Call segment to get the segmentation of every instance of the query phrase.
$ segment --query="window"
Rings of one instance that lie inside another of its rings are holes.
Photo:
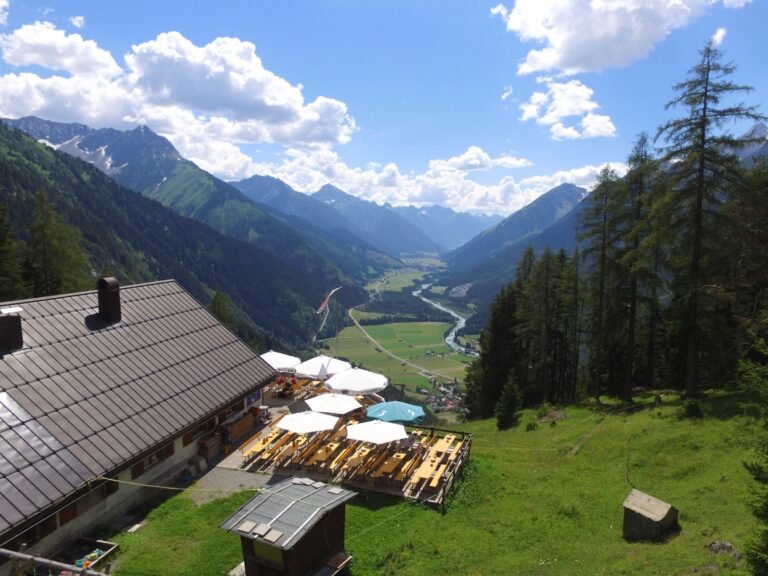
[[[40,540],[49,535],[53,533],[58,527],[57,517],[55,514],[44,520],[36,526],[36,539]]]
[[[58,522],[59,526],[63,526],[77,517],[78,512],[77,507],[77,502],[74,502],[58,512]]]
[[[170,442],[169,444],[151,454],[142,461],[134,465],[131,469],[131,478],[135,479],[145,473],[150,469],[174,454],[174,443]]]
[[[193,442],[215,428],[215,420],[211,419],[206,422],[200,426],[187,433],[183,437],[183,446],[186,446]]]

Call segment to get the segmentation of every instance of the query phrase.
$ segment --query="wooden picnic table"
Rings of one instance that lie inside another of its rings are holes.
[[[435,453],[443,452],[447,451],[455,439],[455,435],[451,434],[448,434],[437,442],[432,448],[431,450]]]
[[[426,459],[418,469],[414,473],[412,477],[412,482],[417,482],[420,480],[430,478],[440,462],[442,458],[437,456],[433,456]]]
[[[269,446],[273,442],[278,438],[282,431],[276,427],[267,435],[257,441],[255,445],[242,452],[245,459],[257,456]]]
[[[324,462],[337,450],[339,446],[339,442],[331,442],[320,447],[310,461],[310,463],[320,462]]]
[[[391,456],[381,464],[375,472],[374,476],[378,476],[384,474],[389,474],[393,472],[405,459],[407,455],[405,452],[397,452]]]
[[[360,465],[368,454],[371,452],[371,447],[365,446],[361,446],[345,463],[342,467],[343,470]]]

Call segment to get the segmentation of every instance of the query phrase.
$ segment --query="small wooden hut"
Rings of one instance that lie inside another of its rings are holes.
[[[240,536],[242,546],[246,576],[304,576],[308,574],[330,575],[339,572],[352,558],[344,551],[345,531],[345,503],[356,495],[353,491],[304,478],[291,478],[274,485],[266,487],[224,522],[220,527]]]
[[[664,538],[678,527],[678,510],[669,504],[633,488],[623,503],[624,508],[623,533],[626,541],[658,541]]]

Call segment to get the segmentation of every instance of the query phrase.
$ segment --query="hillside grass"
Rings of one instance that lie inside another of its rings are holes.
[[[716,540],[729,540],[742,552],[755,522],[746,507],[750,482],[741,462],[749,457],[749,428],[743,418],[730,416],[736,409],[738,397],[719,394],[704,402],[705,419],[680,419],[679,400],[668,400],[659,408],[646,408],[632,414],[611,413],[611,408],[565,407],[565,419],[526,433],[525,424],[537,416],[526,410],[520,427],[499,433],[491,420],[468,423],[462,426],[474,434],[470,461],[463,480],[451,496],[445,513],[375,493],[362,493],[347,506],[346,547],[353,555],[352,576],[445,574],[454,575],[563,575],[624,574],[628,575],[747,574],[743,561],[711,553],[704,545]],[[196,508],[184,494],[173,498],[152,514],[147,525],[139,534],[122,536],[119,575],[157,573],[147,569],[162,565],[164,574],[223,575],[241,560],[238,539],[220,530],[217,524],[251,495],[246,492]],[[682,531],[663,543],[626,543],[622,537],[622,502],[631,489],[627,475],[634,486],[678,507]]]
[[[749,456],[745,447],[749,435],[741,420],[721,418],[722,411],[702,420],[679,420],[678,402],[630,415],[603,416],[585,408],[565,408],[567,420],[526,433],[524,424],[534,416],[526,412],[521,427],[499,433],[491,420],[466,426],[475,434],[469,471],[444,515],[404,503],[393,503],[386,508],[391,520],[368,530],[381,519],[383,507],[373,513],[365,504],[356,504],[349,516],[348,546],[356,558],[352,574],[534,574],[538,575],[571,574],[747,574],[741,561],[709,552],[704,546],[715,540],[728,540],[742,551],[754,522],[746,507],[750,482],[741,462]],[[626,543],[622,537],[622,503],[631,488],[627,481],[627,471],[634,486],[678,507],[682,531],[664,543]]]

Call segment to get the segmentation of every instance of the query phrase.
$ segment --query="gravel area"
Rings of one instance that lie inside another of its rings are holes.
[[[186,493],[199,505],[215,499],[221,498],[233,493],[249,489],[259,489],[272,482],[273,476],[220,467],[216,467],[204,474]],[[285,478],[277,477],[275,482]]]

